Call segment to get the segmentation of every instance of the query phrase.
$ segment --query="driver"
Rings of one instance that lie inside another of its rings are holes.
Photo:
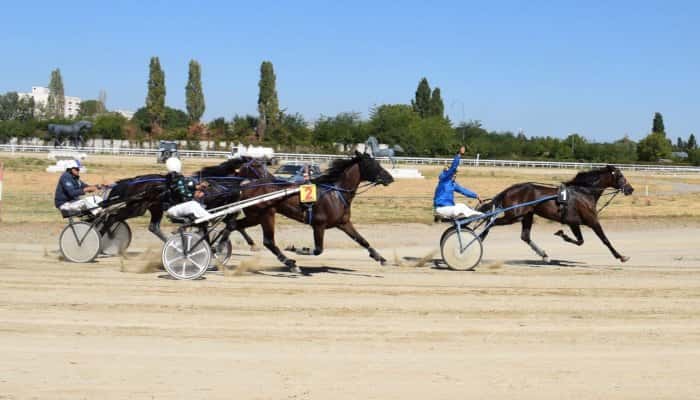
[[[63,211],[74,211],[89,210],[93,215],[97,215],[101,210],[98,204],[103,200],[100,196],[94,195],[85,197],[81,199],[80,196],[89,193],[93,193],[100,189],[101,185],[90,185],[80,180],[80,172],[81,164],[79,160],[69,160],[66,164],[66,170],[61,176],[57,184],[55,192],[54,201],[55,207]]]
[[[211,217],[211,214],[204,208],[200,202],[204,195],[203,191],[209,185],[205,182],[197,184],[191,179],[184,177],[181,173],[182,162],[176,157],[167,158],[166,165],[168,171],[166,178],[167,193],[165,202],[172,205],[166,212],[170,216],[179,218],[194,217],[195,219]]]
[[[470,208],[466,204],[460,203],[455,204],[454,199],[454,192],[457,192],[467,197],[476,199],[481,203],[481,198],[475,193],[468,189],[461,186],[455,181],[460,160],[465,151],[465,147],[463,145],[457,154],[454,158],[449,168],[445,168],[439,176],[439,181],[434,194],[434,202],[435,212],[440,215],[447,218],[470,217],[483,214]]]

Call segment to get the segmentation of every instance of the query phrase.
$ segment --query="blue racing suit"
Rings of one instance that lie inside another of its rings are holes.
[[[88,185],[80,180],[79,178],[72,175],[70,171],[67,171],[62,174],[56,187],[54,201],[55,207],[60,208],[65,203],[79,199],[81,195],[85,194],[84,189]]]
[[[433,204],[435,208],[447,206],[454,206],[454,192],[458,192],[467,197],[472,198],[478,198],[477,194],[468,189],[461,186],[453,180],[453,176],[454,176],[460,163],[461,158],[458,153],[454,158],[449,168],[441,173],[439,176],[439,182],[435,191]]]

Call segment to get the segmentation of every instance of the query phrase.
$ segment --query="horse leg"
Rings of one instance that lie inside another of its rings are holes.
[[[149,225],[148,230],[157,236],[161,241],[166,242],[168,238],[165,236],[160,227],[160,223],[162,219],[163,213],[162,207],[155,207],[148,210],[150,211],[151,217]]]
[[[347,234],[351,238],[356,242],[368,250],[371,258],[377,261],[382,265],[386,265],[386,259],[379,254],[375,249],[371,247],[369,243],[357,232],[352,223],[349,221],[346,223],[338,226],[338,230],[339,229]]]
[[[529,213],[525,215],[522,221],[522,226],[521,239],[526,243],[542,258],[544,262],[549,263],[550,260],[548,256],[545,251],[538,247],[531,239],[530,234],[533,223],[534,217],[534,213]]]
[[[296,265],[296,261],[285,256],[282,252],[276,245],[274,237],[274,229],[275,221],[273,213],[268,213],[262,218],[261,223],[263,234],[263,245],[275,255],[279,261],[289,268],[290,272],[301,273],[300,268]]]
[[[570,225],[569,226],[571,230],[576,237],[576,240],[571,238],[561,229],[554,233],[555,236],[559,236],[565,241],[580,246],[584,243],[584,240],[580,229],[580,225]]]
[[[314,247],[313,256],[317,256],[323,253],[324,247],[324,239],[325,227],[317,226],[313,226],[314,242]]]
[[[621,262],[625,262],[629,260],[629,257],[620,255],[615,249],[610,242],[606,236],[599,222],[596,222],[590,226],[596,234],[600,239],[610,250],[615,258],[619,259]]]
[[[247,233],[243,227],[239,228],[237,228],[238,233],[239,232],[251,249],[251,251],[254,251],[258,250],[253,240]]]

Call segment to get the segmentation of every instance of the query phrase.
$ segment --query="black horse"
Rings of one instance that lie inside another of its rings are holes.
[[[576,238],[572,239],[561,229],[554,234],[561,237],[566,241],[581,246],[584,242],[580,225],[589,226],[610,250],[614,257],[625,263],[629,258],[618,253],[607,238],[598,219],[597,203],[606,188],[613,188],[621,191],[626,195],[630,195],[634,190],[618,168],[610,165],[605,167],[579,173],[571,180],[564,183],[566,190],[566,195],[533,205],[516,208],[505,212],[503,216],[494,220],[494,225],[509,225],[519,221],[522,223],[521,239],[531,247],[545,262],[549,262],[549,256],[531,240],[530,234],[533,223],[534,215],[568,225]],[[486,212],[532,201],[549,196],[556,196],[561,192],[561,188],[548,186],[530,182],[516,184],[501,192],[490,201],[479,206],[479,211]],[[490,228],[482,232],[482,240],[486,238]],[[565,202],[559,201],[560,197],[566,197]]]
[[[312,181],[318,188],[318,198],[316,202],[309,205],[302,204],[300,195],[294,195],[248,207],[244,210],[245,218],[238,220],[232,217],[226,219],[227,232],[260,224],[263,231],[263,243],[278,259],[293,271],[300,272],[294,260],[286,257],[276,245],[274,240],[275,216],[277,212],[289,218],[313,226],[315,248],[312,254],[319,255],[323,252],[324,233],[326,229],[337,228],[344,232],[359,244],[368,250],[370,257],[383,264],[387,261],[358,233],[351,221],[351,205],[361,182],[365,181],[374,184],[388,185],[393,182],[393,178],[372,156],[356,152],[352,159],[338,159],[333,161],[330,168],[322,175]],[[298,185],[276,179],[266,169],[264,165],[255,161],[243,163],[238,172],[239,176],[255,179],[241,185],[240,200]],[[221,201],[228,204],[239,198],[239,194],[234,191],[229,199]]]
[[[46,140],[54,140],[54,147],[64,146],[66,140],[67,141],[76,148],[81,146],[84,142],[84,137],[93,126],[92,122],[86,121],[79,121],[70,125],[54,124],[48,124],[48,135]]]

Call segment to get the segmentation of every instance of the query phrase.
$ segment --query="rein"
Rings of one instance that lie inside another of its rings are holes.
[[[611,196],[604,205],[597,210],[597,214],[603,211],[614,199],[621,191],[621,189],[618,189],[608,193],[607,194],[603,194],[603,196]]]

